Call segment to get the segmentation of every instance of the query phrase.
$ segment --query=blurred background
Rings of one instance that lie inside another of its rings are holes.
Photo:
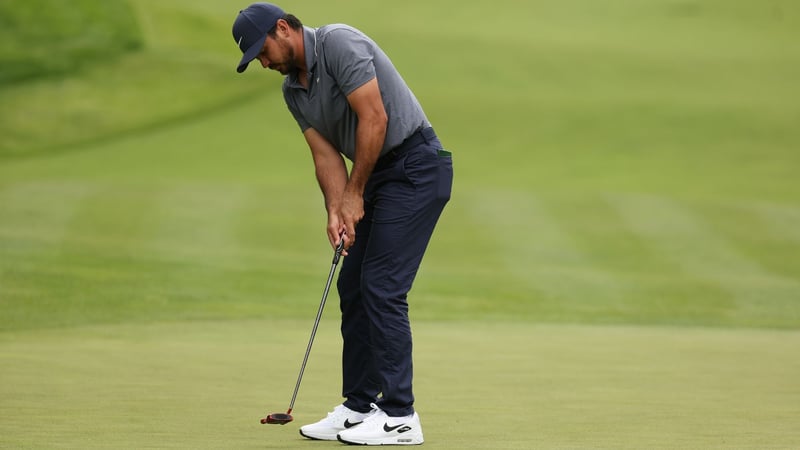
[[[387,17],[381,3],[300,2],[283,5],[311,26],[345,21],[364,30],[384,47],[423,104],[446,146],[456,154],[456,191],[429,254],[431,275],[420,277],[418,315],[439,319],[473,315],[555,321],[725,324],[794,327],[798,324],[800,189],[797,181],[800,104],[796,87],[800,54],[797,39],[798,9],[791,1],[650,1],[570,2],[502,2],[486,5],[466,2],[405,3]],[[97,306],[113,317],[120,306],[126,317],[150,314],[151,306],[193,316],[294,314],[292,306],[261,301],[267,290],[272,298],[304,293],[309,263],[326,254],[323,209],[304,141],[281,99],[281,76],[255,66],[241,76],[232,71],[238,56],[230,41],[230,23],[242,6],[228,1],[52,1],[3,1],[0,145],[5,328],[84,322]],[[59,301],[39,282],[40,250],[55,242],[62,250],[50,257],[78,270],[98,265],[139,281],[146,288],[120,292],[114,303],[86,296],[79,281],[108,282],[103,276],[54,285]],[[176,282],[139,279],[151,264],[173,264],[156,272],[203,270],[202,285],[183,302]],[[261,283],[276,270],[285,272],[276,286]],[[55,318],[50,312],[51,301],[63,312]]]
[[[446,147],[454,153],[455,187],[410,297],[412,317],[423,332],[451,325],[468,340],[475,323],[488,324],[487,338],[510,328],[521,362],[541,326],[660,327],[654,330],[725,330],[746,341],[753,332],[777,333],[788,348],[774,348],[775,361],[795,361],[762,379],[780,387],[784,401],[798,400],[797,330],[800,325],[800,90],[800,6],[791,0],[560,0],[472,2],[450,1],[358,2],[290,1],[279,4],[311,27],[342,21],[363,30],[384,48],[421,102]],[[310,324],[331,253],[325,235],[325,216],[308,149],[281,96],[281,76],[254,64],[241,76],[234,71],[240,55],[229,31],[234,17],[246,4],[226,0],[3,0],[0,4],[0,351],[4,359],[2,401],[26,418],[42,413],[27,394],[11,395],[34,374],[56,370],[42,361],[71,351],[57,345],[42,345],[39,363],[20,364],[21,343],[73,333],[119,337],[122,346],[140,334],[125,327],[161,324],[230,323],[231,330],[259,320],[270,321],[264,333],[281,334],[298,324],[301,342]],[[762,422],[778,427],[776,447],[800,440],[782,425],[798,418],[798,408],[782,404]],[[335,344],[337,315],[335,299],[325,316]],[[148,329],[153,342],[170,342],[177,332]],[[560,441],[555,435],[549,445],[597,446],[597,441]],[[27,429],[17,421],[0,427],[5,436]],[[731,368],[759,364],[742,355],[730,360]],[[233,355],[251,353],[232,335]],[[447,353],[454,347],[432,338],[427,344]],[[47,443],[29,436],[0,443]],[[198,331],[198,343],[228,335],[219,330],[209,338]],[[301,348],[286,356],[292,371]],[[506,448],[532,448],[530,441],[522,440]],[[630,441],[633,449],[650,441]]]

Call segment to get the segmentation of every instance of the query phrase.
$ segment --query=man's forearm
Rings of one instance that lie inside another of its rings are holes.
[[[345,191],[345,195],[362,195],[368,179],[371,174],[384,143],[388,122],[388,118],[383,104],[377,79],[374,78],[351,93],[348,97],[348,101],[358,117],[358,122],[356,129],[355,156],[349,179]]]
[[[386,121],[381,117],[375,117],[368,120],[360,120],[356,132],[356,138],[355,159],[345,190],[349,193],[361,195],[372,172],[382,149],[386,133]]]
[[[346,166],[340,153],[314,129],[308,129],[305,133],[306,139],[311,150],[315,168],[315,174],[324,198],[326,210],[330,213],[334,211],[341,206],[341,202],[348,179]]]
[[[330,163],[315,164],[316,168],[316,177],[324,198],[326,210],[329,213],[335,212],[341,207],[341,203],[347,181],[346,167],[341,159],[339,162],[333,161]]]

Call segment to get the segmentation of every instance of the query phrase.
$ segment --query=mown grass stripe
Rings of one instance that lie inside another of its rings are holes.
[[[88,251],[101,255],[123,257],[135,256],[139,252],[146,237],[144,236],[151,221],[151,216],[158,199],[159,191],[156,187],[102,182],[95,182],[92,186],[91,194],[86,196],[78,206],[69,223],[64,239],[64,256],[75,256]]]
[[[67,272],[71,269],[60,264],[52,265],[52,261],[62,254],[70,223],[85,198],[92,195],[92,186],[82,182],[31,181],[5,185],[0,191],[0,268],[0,302],[3,318],[0,329],[27,323],[33,318],[45,316],[57,317],[61,311],[61,297],[52,291],[53,286],[71,285]]]
[[[763,202],[753,205],[752,209],[766,225],[773,234],[795,242],[800,244],[800,207]]]
[[[91,193],[91,187],[83,182],[37,181],[15,183],[0,189],[0,238],[3,242],[0,252],[16,251],[24,258],[47,255],[57,253],[71,220],[83,199]]]
[[[663,197],[638,194],[608,196],[608,200],[620,213],[629,227],[652,247],[655,254],[673,263],[689,276],[716,286],[726,292],[736,303],[736,310],[728,313],[747,317],[755,323],[772,316],[774,324],[789,323],[800,317],[800,309],[795,300],[800,297],[800,284],[794,280],[778,276],[738,251],[734,245],[713,232],[703,219],[679,203]]]
[[[239,213],[248,200],[251,191],[244,186],[221,184],[186,183],[164,188],[154,212],[154,228],[150,239],[155,251],[171,256],[179,254],[210,259],[235,260],[241,249],[236,230]]]
[[[626,287],[612,274],[606,271],[579,247],[574,239],[560,224],[547,205],[539,198],[521,191],[501,190],[483,190],[477,194],[475,213],[476,220],[489,224],[490,231],[487,235],[498,244],[498,253],[508,271],[550,299],[570,299],[589,302],[599,299],[619,298]]]
[[[742,276],[749,277],[769,277],[770,275],[757,263],[738,252],[733,245],[721,238],[710,229],[701,218],[680,204],[663,197],[640,195],[616,195],[611,198],[611,202],[634,232],[647,239],[650,245],[658,249],[660,255],[680,265],[686,272],[721,281],[738,279]]]

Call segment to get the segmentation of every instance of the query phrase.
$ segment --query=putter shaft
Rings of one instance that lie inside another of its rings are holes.
[[[337,266],[344,248],[344,238],[340,235],[340,242],[335,251],[331,267],[315,320],[298,376],[287,414],[290,414],[293,409],[302,379],[315,337],[323,312],[326,301],[334,275]]]

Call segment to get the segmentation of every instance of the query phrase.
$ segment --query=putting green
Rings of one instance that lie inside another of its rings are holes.
[[[415,323],[417,408],[423,419],[427,448],[797,448],[800,444],[800,385],[799,332],[764,330],[419,322]],[[264,413],[285,411],[311,326],[310,321],[237,321],[98,326],[61,330],[4,333],[0,338],[0,416],[0,447],[47,448],[309,448],[296,431],[301,424],[317,419],[337,403],[339,343],[335,313],[331,309],[322,323],[296,406],[294,422],[283,427],[259,425],[258,420]]]
[[[357,26],[382,44],[415,92],[456,162],[455,194],[440,222],[411,297],[415,328],[417,406],[423,418],[427,448],[462,449],[543,448],[800,448],[800,206],[796,79],[800,69],[797,41],[800,9],[788,0],[496,2],[493,15],[477,2],[409,1],[397,5],[389,16],[380,2],[303,2],[290,8],[310,26],[340,21]],[[135,44],[106,48],[101,65],[62,56],[76,44],[112,44],[104,39],[86,39],[104,30],[73,25],[75,2],[10,0],[0,65],[33,71],[32,55],[50,63],[80,63],[83,70],[0,87],[0,448],[326,448],[340,445],[302,441],[296,428],[327,413],[338,402],[340,357],[335,304],[329,306],[296,407],[296,421],[283,427],[259,425],[258,418],[287,407],[331,255],[324,236],[325,217],[308,150],[280,95],[280,78],[261,69],[235,74],[236,50],[230,38],[230,21],[242,4],[212,0],[130,0],[131,15],[114,15],[140,30],[120,34]],[[101,12],[114,5],[85,0],[83,10]],[[57,39],[62,52],[38,36],[76,36],[76,41]],[[49,10],[53,27],[27,20]]]

